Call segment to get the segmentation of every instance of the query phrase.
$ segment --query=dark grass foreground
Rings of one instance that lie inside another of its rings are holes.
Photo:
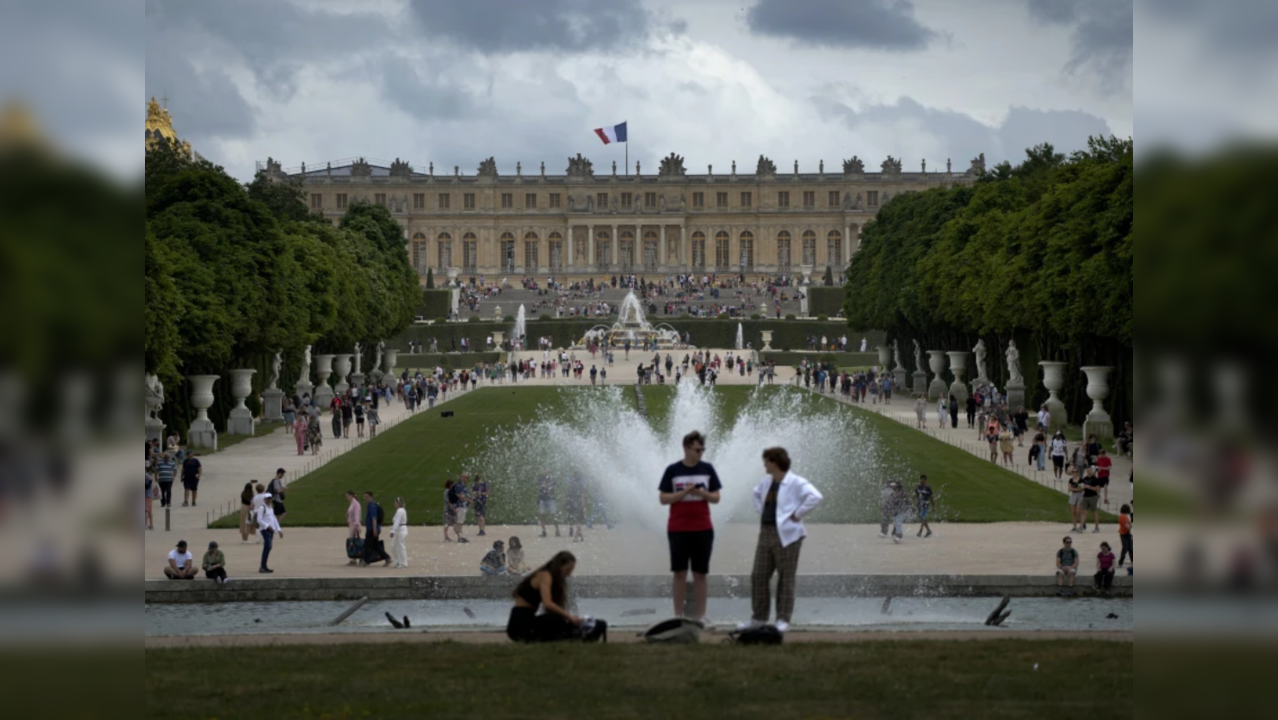
[[[789,645],[784,647],[603,645],[503,646],[446,643],[363,646],[358,645],[146,650],[146,718],[482,718],[486,720],[545,718],[708,718],[765,719],[829,717],[882,718],[1107,718],[1132,716],[1133,650],[1132,644],[1083,640],[1000,640],[992,641],[916,641]]]

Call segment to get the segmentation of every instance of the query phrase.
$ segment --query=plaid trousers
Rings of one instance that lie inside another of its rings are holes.
[[[751,577],[752,618],[765,622],[769,616],[771,600],[769,583],[774,572],[779,574],[777,589],[777,620],[790,621],[795,602],[795,584],[802,539],[783,548],[776,526],[761,525]]]

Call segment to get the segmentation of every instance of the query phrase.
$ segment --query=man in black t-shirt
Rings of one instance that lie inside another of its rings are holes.
[[[922,537],[925,531],[929,538],[932,534],[928,521],[933,495],[933,489],[928,483],[927,475],[923,474],[919,476],[919,484],[915,487],[916,508],[920,523],[920,527],[917,536]]]
[[[1095,475],[1093,467],[1088,466],[1082,479],[1083,492],[1081,516],[1082,522],[1082,530],[1086,531],[1087,511],[1092,512],[1094,525],[1093,533],[1100,533],[1098,508],[1101,485],[1100,481]]]
[[[184,491],[184,507],[189,500],[190,506],[195,506],[198,493],[198,484],[202,474],[202,468],[195,451],[182,463],[182,480]]]
[[[720,501],[721,484],[713,465],[702,460],[705,449],[705,437],[695,430],[683,438],[685,458],[667,467],[659,484],[660,503],[670,506],[668,526],[668,540],[673,577],[672,592],[675,614],[681,616],[685,614],[686,576],[690,564],[693,573],[695,618],[704,623],[706,610],[707,588],[706,581],[713,544],[714,534],[709,505]]]

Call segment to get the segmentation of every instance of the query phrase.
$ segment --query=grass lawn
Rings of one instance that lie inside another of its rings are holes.
[[[442,643],[365,646],[356,645],[146,650],[145,655],[145,716],[151,718],[277,719],[282,718],[482,718],[486,720],[545,718],[702,718],[765,719],[833,717],[878,718],[1117,718],[1133,716],[1133,644],[1086,640],[904,641],[831,644],[807,643],[773,647],[706,645],[564,644],[531,646]]]
[[[290,486],[287,501],[289,526],[332,526],[344,523],[343,491],[373,489],[388,507],[391,497],[403,496],[408,507],[424,509],[411,515],[413,523],[438,524],[444,480],[456,477],[484,447],[493,432],[545,413],[567,412],[558,388],[502,386],[471,393],[448,402],[443,408],[454,412],[454,418],[441,418],[439,410],[419,413],[367,443],[342,455]],[[936,491],[935,520],[973,522],[1016,521],[1058,521],[1067,514],[1063,495],[889,419],[804,391],[777,385],[763,389],[765,393],[790,393],[799,396],[802,413],[846,413],[854,415],[881,447],[880,475],[869,476],[852,466],[837,465],[831,477],[812,478],[823,487],[828,500],[811,516],[814,522],[878,522],[878,494],[881,482],[893,477],[912,487],[920,473],[927,474]],[[535,515],[534,491],[528,483],[517,493],[505,493],[495,484],[494,496],[503,499],[489,507],[489,520],[496,524],[529,522]],[[722,386],[715,390],[724,423],[730,427],[752,398],[752,386]],[[669,386],[644,387],[649,423],[660,429],[669,424],[674,388]],[[632,387],[612,390],[628,408],[636,407]],[[217,520],[214,527],[236,527],[238,514]],[[562,392],[587,393],[607,391],[585,387]]]

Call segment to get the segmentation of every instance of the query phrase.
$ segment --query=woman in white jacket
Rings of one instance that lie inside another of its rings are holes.
[[[775,447],[763,451],[764,468],[768,474],[756,487],[753,494],[756,511],[761,514],[761,527],[751,576],[752,620],[739,626],[742,630],[766,625],[770,612],[771,601],[769,583],[773,574],[778,572],[776,627],[781,632],[787,632],[795,601],[795,581],[802,541],[806,534],[802,519],[821,503],[823,496],[808,480],[790,472],[791,461],[785,448]]]
[[[407,527],[407,515],[402,498],[398,497],[394,501],[396,509],[393,517],[390,535],[392,542],[392,554],[395,568],[407,568],[408,564],[406,547]]]

